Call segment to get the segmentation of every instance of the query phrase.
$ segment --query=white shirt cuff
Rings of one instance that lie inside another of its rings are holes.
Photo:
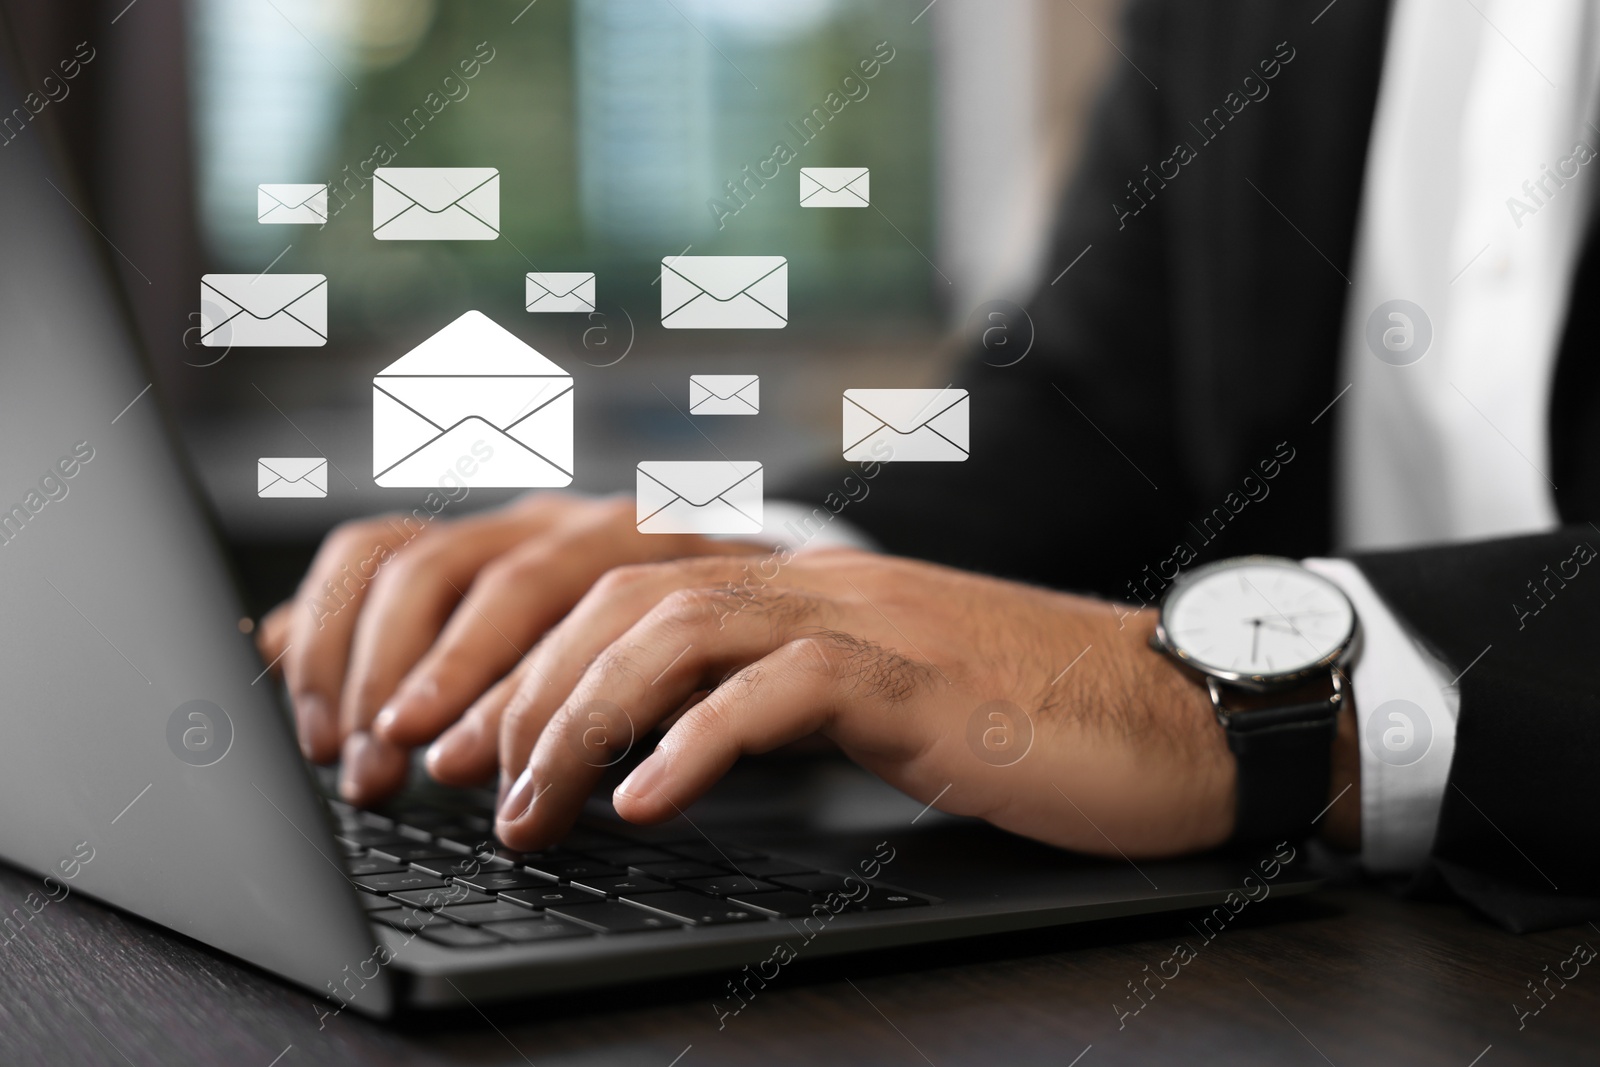
[[[1350,675],[1357,719],[1361,770],[1361,863],[1375,873],[1409,872],[1422,865],[1432,846],[1452,758],[1460,699],[1447,668],[1405,629],[1354,562],[1340,559],[1306,559],[1304,565],[1337,584],[1351,600],[1362,628],[1361,647]]]

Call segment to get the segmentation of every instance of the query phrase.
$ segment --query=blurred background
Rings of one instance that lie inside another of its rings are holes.
[[[3,0],[28,71],[42,76],[86,41],[95,55],[49,114],[75,182],[63,191],[101,232],[176,427],[260,607],[285,592],[328,527],[348,517],[417,505],[425,491],[381,489],[372,483],[370,381],[378,371],[468,309],[480,309],[575,376],[578,490],[630,492],[638,459],[753,458],[767,465],[769,496],[791,475],[839,454],[840,395],[845,388],[940,385],[992,299],[1023,300],[1048,266],[1040,261],[1056,198],[1074,160],[1089,102],[1114,52],[1119,0],[646,0],[147,0],[67,3]],[[371,159],[382,144],[401,167],[497,167],[501,174],[501,239],[487,242],[376,241],[372,236]],[[204,348],[198,342],[200,275],[273,271],[328,276],[330,341],[322,348]],[[781,255],[790,259],[790,320],[785,330],[662,330],[657,280],[662,256]],[[257,184],[324,182],[344,191],[325,227],[257,224]],[[327,456],[332,466],[327,500],[257,499],[257,457]],[[523,276],[530,271],[591,271],[597,275],[598,315],[526,313]],[[690,373],[759,373],[760,416],[688,417]],[[871,209],[801,209],[799,167],[870,167]],[[783,142],[797,157],[763,186],[744,180]],[[504,501],[511,491],[474,490],[459,512]]]

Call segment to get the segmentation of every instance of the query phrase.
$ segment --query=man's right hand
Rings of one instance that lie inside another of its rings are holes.
[[[573,607],[605,572],[620,565],[702,555],[727,555],[760,549],[694,535],[642,535],[637,532],[632,498],[589,498],[547,491],[522,498],[502,508],[457,520],[434,519],[424,525],[408,514],[345,523],[329,533],[295,596],[265,616],[257,634],[263,658],[277,662],[289,688],[302,750],[314,762],[329,763],[342,754],[341,795],[356,805],[377,803],[405,785],[410,748],[432,741],[479,697],[506,676],[528,650]]]

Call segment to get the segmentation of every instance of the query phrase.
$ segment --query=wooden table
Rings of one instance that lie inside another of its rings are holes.
[[[1509,935],[1452,905],[1401,901],[1359,884],[1347,884],[1302,900],[1267,901],[1207,945],[1180,915],[1124,921],[791,968],[720,1032],[711,1006],[717,978],[711,978],[384,1026],[345,1013],[318,1029],[319,1001],[271,977],[78,896],[44,908],[20,939],[0,945],[0,1064],[293,1067],[310,1064],[624,1065],[696,1067],[725,1064],[1047,1065],[1089,1067],[1113,1064],[1437,1064],[1458,1067],[1600,1062],[1600,959],[1565,984],[1550,978],[1545,1008],[1520,1020],[1512,1006],[1536,1007],[1526,985],[1560,969],[1580,941],[1600,947],[1600,928],[1586,926],[1528,936]],[[1134,1015],[1129,984],[1163,967],[1180,938],[1198,950],[1193,958]],[[8,915],[38,883],[28,874],[0,866],[0,901]]]

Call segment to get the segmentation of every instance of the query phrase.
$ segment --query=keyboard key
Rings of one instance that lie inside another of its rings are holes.
[[[527,870],[502,869],[504,870],[485,870],[475,874],[464,874],[456,877],[456,881],[486,893],[494,893],[512,890],[554,888],[553,880]]]
[[[336,839],[335,844],[346,857],[358,857],[364,855],[366,850],[363,846],[352,844],[348,842]]]
[[[659,849],[641,845],[629,845],[620,847],[586,850],[586,855],[597,861],[618,867],[627,867],[640,863],[671,861],[676,858],[670,853]]]
[[[372,893],[384,894],[405,890],[439,888],[445,885],[442,879],[424,872],[410,870],[405,871],[357,876],[353,876],[352,880],[360,887]]]
[[[431,925],[442,926],[449,925],[445,920],[438,918],[436,913],[423,909],[398,908],[394,909],[369,912],[369,918],[374,922],[381,923],[410,933],[414,933]]]
[[[639,907],[668,914],[684,922],[696,925],[711,925],[768,920],[767,914],[719,899],[682,891],[654,893],[627,902]]]
[[[437,924],[420,932],[421,936],[430,941],[453,947],[477,947],[504,944],[500,937],[469,926],[450,926],[446,924]]]
[[[621,869],[595,861],[568,854],[560,857],[538,860],[525,860],[525,866],[529,869],[563,880],[612,876],[623,876],[626,872]]]
[[[653,878],[670,881],[678,881],[686,879],[721,876],[729,873],[726,869],[690,860],[676,860],[660,863],[634,864],[629,866],[630,872]]]
[[[361,811],[356,813],[355,818],[360,825],[380,830],[391,831],[396,829],[394,820],[386,816],[370,811]]]
[[[364,847],[405,842],[409,840],[389,830],[383,830],[367,827],[350,828],[346,827],[336,831],[335,837],[350,844]]]
[[[432,843],[412,840],[408,840],[394,843],[370,846],[369,854],[384,857],[402,863],[408,863],[417,860],[438,858],[456,855]]]
[[[533,917],[512,921],[486,924],[479,928],[516,943],[528,943],[577,937],[593,936],[594,930],[552,918]]]
[[[487,865],[471,856],[464,856],[453,853],[445,853],[441,852],[440,856],[412,860],[412,866],[444,878],[466,877],[482,872]]]
[[[822,896],[835,892],[843,893],[850,896],[859,896],[863,891],[862,887],[866,880],[858,876],[848,876],[852,880],[846,885],[846,875],[830,872],[816,872],[807,874],[792,874],[773,877],[773,881],[785,887]]]
[[[675,854],[697,861],[725,867],[731,864],[737,866],[741,861],[765,858],[764,854],[753,850],[734,845],[701,841],[679,843],[666,846]]]
[[[738,872],[754,878],[772,878],[777,881],[776,876],[790,874],[812,873],[817,869],[813,866],[775,857],[769,857],[764,859],[753,859],[737,861]]]
[[[492,900],[488,902],[454,905],[439,909],[438,913],[456,922],[471,925],[528,918],[528,913],[526,908],[512,902],[503,900]]]
[[[405,870],[405,866],[385,858],[373,857],[353,857],[346,860],[346,870],[352,875],[371,875],[383,873],[393,873]]]
[[[571,885],[611,896],[631,896],[659,892],[670,891],[674,889],[671,884],[631,873],[597,878],[575,878]]]
[[[520,889],[503,892],[500,898],[512,901],[526,908],[543,909],[547,907],[572,904],[599,902],[605,898],[596,894],[575,886],[561,886],[551,883],[544,883],[545,888]]]
[[[922,897],[896,890],[889,890],[879,887],[875,887],[869,896],[853,905],[853,910],[864,911],[881,911],[929,905],[930,901]]]
[[[821,914],[830,914],[828,908],[820,899],[796,891],[782,890],[773,892],[747,894],[731,898],[727,903],[748,907],[761,912],[783,918],[811,916],[814,909],[820,909]]]
[[[392,894],[390,898],[411,906],[433,910],[447,906],[491,902],[495,897],[471,889],[463,885],[456,884],[434,889],[412,890]]]
[[[391,897],[371,894],[363,891],[358,891],[357,896],[363,908],[368,911],[379,911],[400,907]]]
[[[606,901],[601,903],[570,905],[563,905],[546,912],[605,933],[623,933],[670,929],[680,930],[685,927],[675,919],[647,911],[619,901]]]
[[[758,893],[776,890],[779,886],[740,875],[723,875],[715,877],[688,879],[681,882],[684,887],[698,892],[721,896]]]
[[[594,849],[623,846],[634,843],[627,839],[607,832],[581,826],[572,828],[563,840],[557,843],[561,848],[580,851],[590,851]]]

